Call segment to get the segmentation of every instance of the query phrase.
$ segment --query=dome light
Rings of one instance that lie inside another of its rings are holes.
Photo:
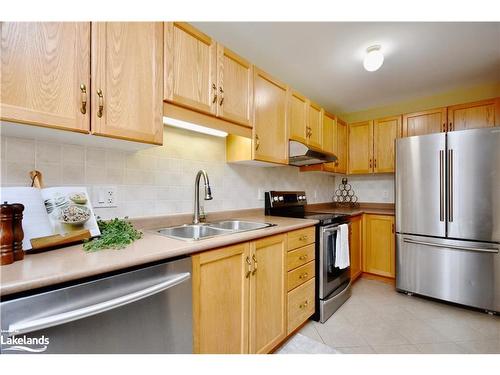
[[[367,48],[365,57],[363,63],[365,70],[372,72],[378,70],[382,65],[384,61],[384,56],[380,50],[381,49],[380,45],[374,45]]]

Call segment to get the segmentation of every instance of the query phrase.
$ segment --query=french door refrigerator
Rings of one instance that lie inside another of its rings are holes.
[[[396,289],[401,290],[490,311],[500,312],[500,128],[487,128],[435,134],[398,139],[396,143]]]

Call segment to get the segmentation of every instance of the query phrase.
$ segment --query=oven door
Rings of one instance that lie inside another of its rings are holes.
[[[350,267],[343,269],[335,268],[335,251],[336,243],[339,232],[339,224],[335,224],[330,226],[320,227],[319,262],[319,274],[319,299],[325,299],[341,285],[349,281]]]

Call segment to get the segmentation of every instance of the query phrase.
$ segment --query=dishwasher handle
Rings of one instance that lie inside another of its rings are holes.
[[[191,277],[190,272],[176,274],[175,277],[170,276],[164,281],[144,289],[96,304],[65,312],[41,318],[13,323],[9,325],[9,336],[28,333],[55,326],[70,322],[111,310],[148,297],[173,287],[187,280]]]

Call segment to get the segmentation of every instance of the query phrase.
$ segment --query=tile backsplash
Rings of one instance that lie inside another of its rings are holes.
[[[200,169],[206,169],[210,179],[214,200],[201,202],[207,212],[247,208],[264,207],[263,192],[267,190],[305,190],[311,203],[330,201],[333,195],[335,178],[331,175],[314,173],[300,173],[296,167],[275,167],[267,168],[230,164],[225,162],[225,139],[168,127],[164,128],[164,146],[155,146],[139,151],[123,151],[110,148],[98,148],[78,145],[57,143],[25,138],[1,137],[1,186],[29,186],[28,172],[34,168],[43,172],[45,186],[74,185],[85,185],[92,196],[94,186],[112,185],[117,187],[117,208],[95,208],[96,214],[104,218],[129,216],[133,217],[192,212],[195,174]]]
[[[347,176],[348,181],[358,198],[358,202],[377,203],[395,203],[395,195],[394,174],[383,175],[353,175]],[[336,176],[335,181],[335,190],[342,181],[342,177],[347,177],[345,176]]]

